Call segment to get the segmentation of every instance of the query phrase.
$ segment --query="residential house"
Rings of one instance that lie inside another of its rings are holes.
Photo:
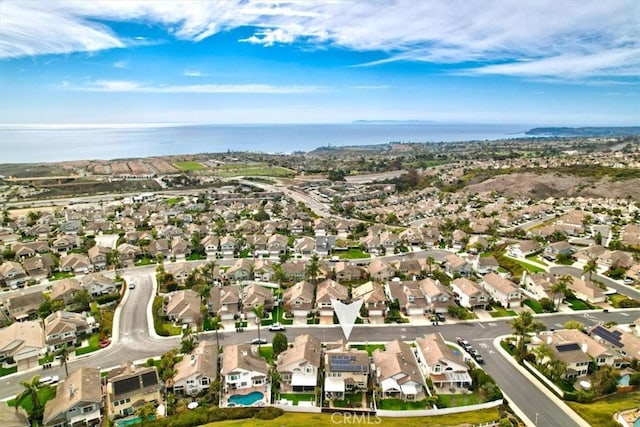
[[[556,299],[559,295],[554,295],[554,292],[551,290],[557,282],[557,278],[554,274],[543,272],[545,273],[531,273],[523,272],[520,284],[527,291],[535,296],[535,299],[539,300],[543,298],[548,298],[552,300]]]
[[[444,267],[446,272],[451,276],[457,275],[467,276],[472,272],[472,266],[468,262],[457,255],[452,253],[453,254],[448,254],[445,258]]]
[[[499,268],[499,264],[495,257],[491,256],[482,257],[484,256],[478,256],[474,258],[472,265],[473,269],[477,274],[482,275],[487,274],[493,272],[497,273]]]
[[[46,346],[44,336],[44,332],[40,321],[32,321],[16,322],[0,329],[0,360],[13,359],[17,365],[17,370],[22,371],[37,367],[39,358],[46,353]]]
[[[369,264],[368,269],[368,273],[370,278],[375,281],[380,282],[384,282],[390,279],[395,276],[395,269],[392,267],[385,261],[379,258],[376,258]]]
[[[634,333],[617,326],[607,327],[603,325],[597,325],[588,329],[589,336],[606,347],[614,354],[615,358],[613,366],[618,369],[626,367],[635,360],[640,360],[640,338]]]
[[[573,330],[561,329],[563,330],[549,331],[542,332],[531,338],[531,348],[545,344],[553,350],[553,355],[551,359],[560,360],[566,364],[567,370],[563,378],[576,378],[588,375],[589,364],[592,360],[599,366],[606,365],[613,365],[615,358],[614,354],[604,346],[596,341],[592,338],[578,330],[572,329]],[[545,359],[541,362],[545,363]]]
[[[606,296],[605,291],[592,282],[589,282],[577,277],[572,276],[572,280],[567,284],[567,288],[574,294],[576,298],[586,301],[592,304],[602,303],[606,301]]]
[[[521,292],[519,286],[514,283],[510,280],[503,277],[495,273],[490,273],[482,277],[482,285],[489,294],[493,300],[497,302],[506,308],[510,308],[511,304],[518,303],[521,299]]]
[[[282,264],[282,269],[289,281],[296,282],[304,280],[306,273],[306,264],[303,262],[299,262],[296,260],[291,261],[291,260]]]
[[[432,383],[440,392],[449,393],[457,388],[470,387],[472,382],[468,367],[461,352],[454,350],[447,345],[441,335],[436,333],[432,333],[416,339],[416,357],[425,374],[428,375]]]
[[[419,261],[415,259],[403,259],[393,264],[395,266],[396,272],[403,275],[407,277],[417,276],[422,274],[423,267]]]
[[[570,257],[575,253],[573,246],[566,241],[559,241],[548,244],[545,248],[543,253],[545,257],[551,260],[557,260],[559,256]]]
[[[233,257],[236,249],[237,244],[236,240],[233,236],[229,235],[224,235],[220,240],[220,249],[224,257]]]
[[[382,317],[386,315],[387,310],[386,301],[386,297],[383,286],[381,284],[370,281],[359,286],[352,288],[352,299],[355,300],[363,299],[363,306],[366,310],[368,314],[368,317]]]
[[[94,298],[101,295],[111,294],[117,292],[117,288],[114,280],[103,275],[99,273],[92,273],[84,276],[81,280],[83,288],[88,290],[90,294]]]
[[[229,396],[237,394],[247,394],[254,391],[257,391],[263,394],[263,403],[268,404],[270,400],[269,367],[266,361],[257,355],[256,349],[249,344],[226,345],[222,355],[222,367],[220,372],[223,383],[223,397],[220,404],[221,407],[229,406]]]
[[[51,314],[44,319],[44,325],[45,341],[50,351],[55,351],[65,346],[70,347],[76,347],[81,337],[90,333],[95,325],[95,321],[92,317],[88,318],[79,313],[62,311],[58,311]]]
[[[220,251],[220,238],[216,235],[210,234],[205,236],[205,237],[201,239],[201,243],[208,257],[215,257]]]
[[[373,362],[375,366],[375,379],[380,388],[383,399],[400,399],[404,401],[418,401],[423,399],[427,392],[427,388],[422,373],[412,349],[405,343],[397,339],[386,344],[384,350],[376,349],[372,354]]]
[[[225,273],[226,277],[232,280],[240,281],[244,280],[253,279],[254,264],[252,260],[247,258],[238,258],[235,262]]]
[[[267,244],[267,249],[271,256],[278,256],[287,252],[288,247],[287,246],[288,242],[288,238],[286,236],[278,234],[274,234],[269,237]]]
[[[15,321],[22,321],[31,318],[36,318],[38,313],[38,309],[45,300],[43,293],[39,291],[12,296],[7,299],[5,303],[5,307],[8,314],[9,318]]]
[[[17,242],[12,245],[11,248],[15,253],[15,257],[22,259],[25,258],[32,257],[38,254],[44,254],[49,252],[50,250],[47,240],[35,240],[37,241],[22,243],[24,242]]]
[[[315,250],[318,256],[325,257],[332,253],[335,248],[336,248],[336,244],[337,240],[335,235],[316,235],[315,238],[316,246]]]
[[[178,395],[182,394],[194,396],[210,388],[211,384],[216,380],[218,369],[218,355],[217,346],[215,341],[201,341],[191,353],[184,356],[182,360],[176,364],[174,368],[173,385],[173,391]]]
[[[213,316],[218,316],[222,320],[231,320],[240,314],[240,302],[239,287],[235,286],[215,286],[210,289],[209,297],[207,300],[207,306],[209,314]]]
[[[133,265],[136,259],[141,253],[140,247],[126,243],[121,243],[116,249],[118,256],[119,261],[124,263],[128,265]]]
[[[324,386],[325,398],[330,400],[337,399],[344,399],[346,393],[367,389],[370,370],[369,358],[366,350],[350,349],[344,341],[340,341],[334,346],[328,346],[324,354],[324,365],[325,379]]]
[[[43,426],[48,427],[85,426],[89,427],[102,425],[101,407],[102,403],[102,385],[99,368],[81,367],[74,371],[63,381],[58,384],[55,397],[47,402],[44,409]]]
[[[147,253],[154,258],[160,257],[165,258],[169,257],[170,253],[169,240],[164,238],[156,239],[150,242],[147,248]]]
[[[313,392],[317,384],[321,363],[321,353],[322,349],[320,340],[312,335],[306,334],[296,336],[292,345],[286,350],[278,355],[276,363],[276,368],[280,376],[280,383],[281,391],[285,392],[289,391],[296,392]]]
[[[187,278],[191,273],[195,267],[195,264],[186,262],[179,262],[175,263],[166,264],[164,268],[167,273],[170,273],[179,284],[184,284]]]
[[[52,243],[52,250],[58,253],[65,253],[76,248],[80,247],[80,240],[78,236],[66,235],[62,235],[54,240]]]
[[[450,290],[444,286],[430,278],[426,278],[418,282],[426,303],[426,310],[432,313],[448,313],[448,307],[453,304],[453,296]]]
[[[313,254],[315,250],[316,245],[316,241],[312,238],[307,236],[303,236],[295,241],[294,248],[293,247],[294,253],[299,254],[305,256],[309,256]]]
[[[75,297],[82,289],[80,281],[74,278],[68,278],[53,282],[50,295],[49,296],[52,301],[58,300],[63,301],[65,305],[72,304]]]
[[[466,278],[457,278],[451,282],[451,287],[455,295],[456,295],[461,306],[465,307],[471,310],[478,309],[486,309],[490,302],[490,296],[480,285]]]
[[[181,237],[174,237],[171,242],[171,248],[170,252],[171,256],[177,260],[185,260],[191,253],[190,243]]]
[[[509,256],[516,258],[520,258],[524,259],[528,256],[540,251],[541,247],[537,241],[533,240],[524,240],[508,245],[506,249]]]
[[[88,250],[88,257],[94,271],[98,271],[107,267],[108,259],[111,249],[109,248],[97,245],[95,245]]]
[[[60,262],[60,270],[67,272],[73,272],[77,274],[88,273],[92,267],[91,263],[89,259],[86,255],[78,253],[73,253],[63,257]]]
[[[22,264],[26,274],[32,279],[37,281],[48,277],[53,271],[55,264],[55,262],[51,254],[45,254],[41,255],[37,255],[23,260]]]
[[[427,302],[418,281],[391,281],[385,285],[385,292],[391,301],[397,301],[402,312],[409,316],[424,315],[427,310]]]
[[[0,282],[5,286],[14,288],[23,286],[27,282],[28,278],[25,271],[22,266],[18,263],[13,261],[4,261],[0,266]]]
[[[306,318],[308,314],[313,311],[314,286],[309,281],[300,281],[291,287],[286,289],[283,296],[283,299],[285,310],[291,313],[295,317],[301,317]]]
[[[196,292],[189,290],[182,290],[169,293],[164,299],[165,303],[164,308],[165,315],[171,320],[177,323],[190,325],[195,330],[200,324],[202,320],[200,296]]]
[[[346,282],[351,281],[358,280],[362,278],[364,274],[364,270],[357,266],[352,263],[343,261],[334,264],[334,271],[336,280],[340,282]]]
[[[156,367],[134,368],[131,363],[126,363],[123,368],[114,370],[109,373],[106,380],[106,401],[105,406],[109,417],[112,418],[116,416],[126,416],[134,414],[137,408],[149,402],[156,404],[162,403],[160,391],[162,387]]]
[[[241,293],[242,309],[246,319],[250,319],[255,318],[254,309],[259,306],[263,306],[264,313],[271,311],[273,308],[275,299],[271,289],[252,283],[243,288]]]
[[[333,306],[331,301],[334,299],[344,303],[348,300],[348,289],[339,283],[331,279],[327,279],[318,284],[316,292],[316,308],[320,316],[333,316],[334,312]]]

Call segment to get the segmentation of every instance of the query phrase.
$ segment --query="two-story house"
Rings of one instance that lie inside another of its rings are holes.
[[[424,372],[429,378],[438,391],[449,394],[451,389],[461,388],[465,388],[470,386],[472,382],[468,367],[461,352],[448,347],[440,334],[432,333],[416,339],[416,357]]]
[[[62,311],[58,311],[51,314],[44,319],[45,340],[48,347],[51,351],[55,351],[64,346],[73,347],[77,344],[79,339],[83,336],[91,332],[95,322],[79,313]]]
[[[305,317],[312,312],[314,305],[313,306],[314,287],[309,281],[301,281],[291,287],[286,289],[283,296],[284,308],[295,317]]]
[[[485,309],[490,303],[490,296],[480,285],[466,278],[459,278],[452,281],[451,285],[454,295],[456,295],[461,306],[465,307],[472,310],[479,308],[480,309]]]
[[[401,399],[405,401],[417,401],[423,399],[428,391],[423,376],[411,347],[398,339],[385,344],[384,350],[376,349],[372,354],[373,360],[375,367],[375,379],[381,390],[383,399]]]
[[[218,364],[218,353],[215,341],[201,341],[191,353],[184,356],[185,357],[174,366],[173,391],[177,394],[183,394],[192,396],[197,395],[203,391],[209,389],[212,383],[216,380]]]
[[[222,320],[233,320],[240,312],[240,292],[238,286],[213,286],[210,290],[207,300],[207,306],[209,314],[213,316],[218,316]]]
[[[367,351],[348,348],[344,341],[340,341],[334,345],[328,345],[324,355],[324,369],[325,375],[324,386],[325,398],[330,400],[339,399],[344,399],[346,393],[367,389],[370,370],[369,358]]]
[[[352,299],[354,300],[363,299],[363,306],[368,313],[368,317],[373,318],[377,317],[380,318],[386,315],[387,310],[386,301],[386,297],[383,286],[381,284],[370,281],[359,286],[352,288]]]
[[[16,363],[18,371],[23,371],[32,368],[38,367],[38,360],[42,355],[46,353],[46,346],[44,336],[44,332],[40,321],[25,321],[21,322],[16,322],[10,325],[0,329],[0,360],[12,358]]]
[[[100,425],[102,420],[101,412],[102,396],[102,388],[99,368],[80,367],[69,375],[66,379],[58,384],[55,397],[47,402],[44,409],[43,425],[47,427],[60,427],[83,426],[91,427]]]
[[[134,414],[137,407],[149,402],[158,404],[162,401],[160,392],[162,387],[156,367],[134,368],[131,363],[127,363],[120,369],[113,370],[107,375],[106,382],[106,401],[105,406],[109,417],[112,418],[117,415],[126,416]]]
[[[311,335],[305,334],[296,337],[292,345],[278,356],[276,364],[276,368],[280,376],[280,385],[282,391],[305,392],[313,391],[317,385],[319,371],[321,364],[321,343],[319,339]]]
[[[490,273],[482,277],[482,287],[488,292],[492,299],[506,308],[510,308],[512,304],[518,303],[521,299],[521,292],[519,286],[514,283],[510,280],[503,277],[495,273]]]
[[[331,279],[328,279],[318,284],[316,292],[316,308],[320,316],[333,316],[334,312],[333,306],[331,301],[334,299],[344,303],[348,300],[348,289],[343,285]]]
[[[266,361],[257,355],[256,349],[249,344],[238,344],[225,346],[222,357],[222,362],[221,375],[223,383],[223,397],[220,404],[223,407],[240,405],[240,402],[234,402],[233,396],[240,394],[248,394],[255,391],[263,394],[263,403],[268,404],[270,401],[270,385],[268,380],[269,368]]]
[[[165,298],[165,302],[164,311],[166,316],[171,320],[178,323],[190,325],[194,331],[202,321],[201,306],[201,301],[199,296],[196,292],[189,290],[182,290],[170,293]]]

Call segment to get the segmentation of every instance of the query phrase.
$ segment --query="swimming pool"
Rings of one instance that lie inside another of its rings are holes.
[[[621,377],[618,382],[618,386],[628,386],[630,383],[630,375],[627,374],[622,376]]]
[[[228,398],[228,402],[234,404],[238,406],[251,406],[258,401],[264,398],[264,394],[261,392],[255,391],[248,394],[242,395],[233,395]]]
[[[136,417],[132,418],[124,419],[120,420],[116,420],[115,423],[116,427],[126,427],[137,424],[141,424],[142,422],[141,418],[139,417]],[[150,420],[154,420],[156,415],[152,415],[149,419]]]

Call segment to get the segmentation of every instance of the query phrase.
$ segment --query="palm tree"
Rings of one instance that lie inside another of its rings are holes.
[[[219,343],[219,337],[218,330],[220,329],[224,329],[224,327],[219,316],[214,316],[214,317],[210,319],[210,324],[211,328],[215,331],[216,341],[218,352],[220,348]]]
[[[519,337],[517,347],[518,353],[518,357],[522,359],[526,354],[525,343],[525,339],[528,333],[538,331],[544,330],[545,326],[541,322],[535,321],[531,312],[527,311],[522,311],[519,315],[510,322],[515,335]]]
[[[40,388],[39,375],[35,375],[30,381],[24,380],[19,383],[24,388],[16,397],[16,412],[23,401],[30,398],[32,405],[32,409],[29,414],[32,425],[36,426],[41,424],[43,413],[43,409],[38,392]]]
[[[194,334],[190,326],[183,329],[183,335],[181,341],[181,353],[186,354],[191,353],[195,348],[197,344],[197,338]]]
[[[258,353],[260,350],[260,332],[261,320],[263,316],[264,312],[264,307],[261,303],[260,305],[254,306],[252,310],[256,317],[256,321],[258,329]]]
[[[559,308],[559,306],[562,301],[568,290],[568,285],[573,282],[573,277],[569,275],[564,275],[559,277],[557,281],[550,289],[551,292],[553,292],[554,299],[554,303],[557,311]],[[561,295],[561,298],[556,301],[556,295]]]
[[[432,275],[432,267],[435,261],[436,260],[432,257],[430,256],[426,258],[426,262],[429,267],[429,277],[433,276]]]
[[[533,349],[533,352],[536,358],[536,364],[540,365],[547,359],[551,359],[553,355],[553,349],[546,344],[547,343],[543,343]]]
[[[70,348],[65,344],[64,346],[57,350],[56,355],[60,360],[61,364],[63,365],[65,369],[66,377],[68,377],[68,363],[69,357],[73,351],[76,349],[72,347]]]
[[[286,281],[288,279],[287,275],[282,266],[282,264],[278,263],[274,265],[273,266],[273,280],[274,280],[278,283],[281,288],[282,286],[282,282]]]
[[[312,281],[316,286],[316,279],[319,273],[319,258],[317,254],[314,254],[311,258],[309,263],[307,265],[307,269],[306,273],[308,277],[312,279]]]
[[[588,274],[589,278],[588,280],[591,281],[592,279],[592,275],[593,273],[597,273],[597,264],[596,260],[592,258],[584,265],[583,270],[583,274]]]

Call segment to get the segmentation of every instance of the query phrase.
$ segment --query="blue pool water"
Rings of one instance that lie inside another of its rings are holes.
[[[640,427],[640,418],[639,418],[635,420],[633,426],[634,427]]]
[[[628,386],[630,381],[630,376],[627,374],[623,376],[622,375],[618,382],[618,386]],[[634,425],[634,427],[636,427],[640,426],[640,423],[638,426]]]
[[[252,406],[256,402],[264,398],[264,394],[261,392],[255,391],[245,395],[234,395],[229,397],[228,400],[231,403],[241,406]]]
[[[116,427],[124,427],[131,426],[137,424],[141,424],[142,422],[141,418],[140,417],[136,417],[134,418],[119,420],[118,419],[115,423]],[[152,415],[149,419],[154,421],[155,417],[156,416]]]

